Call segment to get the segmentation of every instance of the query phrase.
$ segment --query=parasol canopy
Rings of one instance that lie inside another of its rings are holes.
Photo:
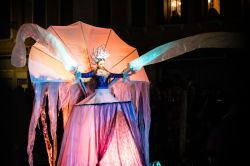
[[[68,70],[67,65],[75,66],[75,62],[79,71],[83,72],[87,72],[91,70],[91,55],[94,49],[104,45],[106,49],[110,54],[110,55],[106,60],[105,66],[108,71],[115,73],[120,73],[128,67],[128,63],[133,60],[139,57],[137,50],[133,47],[124,42],[112,29],[106,28],[96,27],[79,21],[79,22],[74,23],[67,26],[50,26],[47,31],[51,32],[54,36],[62,42],[62,46],[57,46],[57,51],[60,55],[58,56],[54,53],[49,50],[45,45],[38,42],[33,45],[30,52],[29,57],[29,70],[31,77],[31,82],[64,82],[70,81],[75,78],[72,73]],[[130,81],[144,81],[148,82],[148,78],[144,70],[144,68],[131,76]],[[54,46],[57,42],[52,41]]]

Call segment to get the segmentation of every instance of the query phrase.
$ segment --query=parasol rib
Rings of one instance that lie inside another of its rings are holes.
[[[105,49],[106,49],[110,36],[111,35],[112,29],[110,29],[110,31],[105,45]]]
[[[52,58],[62,63],[61,60],[56,58],[57,57],[52,56],[49,54],[45,52],[39,48],[38,49],[35,45],[32,47],[38,50]]]
[[[123,58],[118,62],[109,69],[111,70],[112,69],[125,59],[137,50],[138,49],[134,49],[133,51],[128,54],[128,55]]]
[[[82,34],[84,41],[84,45],[85,43],[86,48],[88,48],[87,42],[85,37],[83,29],[82,24],[80,24]],[[89,68],[91,67],[90,63],[91,64],[90,58],[89,60],[89,55],[90,55],[88,51],[88,49],[86,49],[87,51],[89,64]]]
[[[67,46],[67,48],[70,52],[71,53],[70,49],[69,48],[66,44],[62,39],[60,35],[56,32],[54,28],[51,26],[51,28],[55,33],[57,36],[61,41],[64,45],[66,48]]]

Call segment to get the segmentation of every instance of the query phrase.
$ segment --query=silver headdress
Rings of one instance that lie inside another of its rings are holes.
[[[106,50],[104,46],[102,46],[95,48],[93,51],[92,56],[91,54],[92,60],[96,63],[100,62],[98,61],[104,60],[111,55],[110,54],[107,50]]]

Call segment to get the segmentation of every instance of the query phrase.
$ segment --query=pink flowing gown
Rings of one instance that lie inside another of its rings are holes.
[[[95,77],[97,82],[97,88],[94,93],[89,96],[77,104],[74,107],[66,127],[64,133],[57,165],[60,166],[93,166],[97,165],[102,166],[139,166],[146,165],[143,148],[142,140],[137,123],[137,118],[135,108],[131,101],[118,101],[113,95],[108,88],[108,81],[109,77],[118,78],[122,77],[122,74],[115,74],[111,73],[107,78],[103,76],[96,76],[93,71],[88,73],[82,73],[82,77]]]

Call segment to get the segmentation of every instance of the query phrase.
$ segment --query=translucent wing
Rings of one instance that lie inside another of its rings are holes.
[[[130,62],[129,65],[131,69],[136,71],[141,69],[144,66],[161,62],[169,59],[183,54],[194,50],[200,48],[239,48],[244,47],[245,44],[243,38],[244,40],[243,34],[238,33],[226,32],[211,32],[209,33],[204,33],[184,38],[167,43],[153,49],[146,53],[142,55],[138,58]]]

